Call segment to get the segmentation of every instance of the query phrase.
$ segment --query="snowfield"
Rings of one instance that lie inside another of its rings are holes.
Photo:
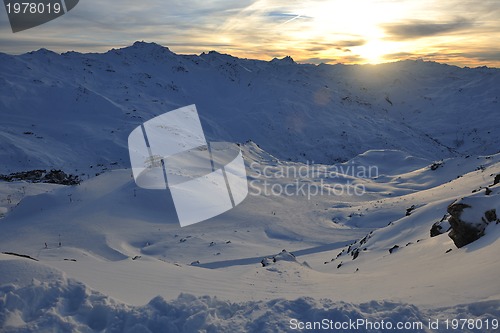
[[[372,66],[301,65],[288,58],[268,62],[236,58],[214,52],[200,55],[177,55],[158,45],[139,42],[130,47],[101,54],[59,53],[42,50],[18,56],[0,54],[0,175],[32,170],[60,170],[80,178],[80,185],[68,186],[26,180],[0,181],[0,332],[269,332],[320,331],[371,332],[450,332],[459,319],[469,319],[459,332],[497,332],[500,318],[500,241],[500,151],[499,118],[500,71],[488,68],[460,68],[434,63],[409,61]],[[244,153],[250,195],[237,208],[201,223],[181,229],[169,191],[145,190],[134,184],[127,149],[127,134],[143,122],[168,111],[196,102],[208,140],[235,142]],[[458,249],[449,235],[450,204],[463,204],[459,221],[481,228],[480,238]],[[438,233],[430,237],[433,224],[441,226]]]

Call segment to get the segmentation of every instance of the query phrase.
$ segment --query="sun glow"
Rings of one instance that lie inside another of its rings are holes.
[[[395,43],[384,40],[384,32],[379,26],[385,22],[391,22],[407,14],[410,8],[403,2],[395,4],[391,2],[376,0],[367,0],[351,1],[338,0],[334,1],[309,2],[301,8],[297,8],[297,19],[285,23],[289,26],[286,32],[288,36],[303,43],[319,43],[330,47],[322,50],[318,55],[325,58],[333,58],[341,62],[350,62],[356,58],[355,62],[374,63],[382,62],[384,54],[398,51]]]
[[[383,55],[387,53],[387,49],[385,43],[378,40],[371,40],[364,45],[356,48],[356,52],[364,59],[366,59],[368,63],[372,63],[375,64],[381,62],[383,58]]]
[[[249,6],[237,11],[222,23],[211,37],[211,41],[218,41],[234,55],[264,59],[289,55],[299,62],[320,63],[374,64],[389,61],[422,58],[457,64],[471,62],[497,63],[498,53],[483,45],[492,45],[494,38],[491,34],[472,34],[473,29],[479,29],[480,25],[473,25],[475,18],[470,18],[469,7],[452,6],[430,0],[315,0],[301,1],[279,0],[255,0]],[[494,20],[483,19],[482,23],[484,31],[496,31]],[[220,36],[227,36],[229,40],[221,40]]]
[[[133,5],[131,0],[126,0],[126,5],[102,1],[103,6],[88,8],[87,16],[102,24],[88,24],[87,20],[56,20],[38,29],[32,29],[27,33],[13,35],[9,29],[1,30],[2,52],[18,54],[45,47],[58,52],[65,52],[69,49],[82,52],[105,52],[111,46],[116,48],[128,45],[137,40],[148,40],[170,47],[173,52],[193,54],[214,50],[240,57],[265,60],[289,55],[299,62],[310,63],[331,63],[362,64],[421,58],[461,66],[489,66],[500,67],[500,19],[500,7],[497,0],[480,1],[471,6],[471,1],[457,0],[442,1],[426,0],[258,0],[232,1],[225,0],[209,1],[171,1],[168,6],[162,5],[160,0],[156,0],[147,6]],[[0,19],[0,23],[7,27],[8,17],[4,14]]]

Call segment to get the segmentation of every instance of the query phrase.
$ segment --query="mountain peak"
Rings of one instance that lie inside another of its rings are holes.
[[[297,64],[296,63],[291,56],[286,56],[281,59],[277,58],[273,58],[271,61],[271,63],[283,65],[293,64]]]
[[[232,60],[239,59],[229,54],[221,53],[217,51],[213,50],[212,50],[207,53],[203,52],[200,55],[200,57],[207,59],[215,59]]]
[[[28,54],[32,55],[36,54],[45,55],[57,55],[59,54],[55,52],[47,49],[45,48],[41,48],[35,51],[28,52]]]
[[[155,52],[156,53],[173,53],[169,48],[153,42],[137,41],[132,45],[123,48],[120,50],[124,51],[128,50],[133,51],[139,51],[151,53]]]

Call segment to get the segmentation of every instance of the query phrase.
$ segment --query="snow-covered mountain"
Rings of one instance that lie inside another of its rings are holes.
[[[480,68],[470,69],[425,62],[406,61],[375,66],[313,65],[297,65],[289,58],[269,62],[241,59],[214,52],[198,56],[177,55],[160,45],[137,42],[133,46],[100,54],[82,54],[71,52],[60,55],[44,49],[19,56],[0,54],[0,109],[1,157],[3,161],[0,172],[65,165],[71,173],[95,173],[115,162],[118,167],[129,167],[125,140],[131,130],[143,122],[177,107],[197,104],[207,138],[235,142],[254,141],[271,154],[284,160],[330,163],[342,162],[371,149],[394,149],[406,151],[414,156],[435,159],[471,154],[491,154],[497,152],[500,144],[496,129],[499,108],[500,73],[498,69]]]
[[[358,319],[423,324],[406,332],[446,331],[446,321],[463,318],[474,320],[460,332],[495,332],[500,318],[499,249],[500,180],[499,127],[500,70],[485,68],[461,68],[434,63],[408,61],[373,66],[301,65],[289,58],[260,61],[235,58],[214,52],[198,56],[177,55],[158,45],[139,42],[130,47],[101,54],[54,53],[45,49],[19,56],[0,54],[0,175],[32,170],[62,170],[83,180],[79,185],[61,185],[60,173],[31,172],[29,177],[49,179],[52,183],[21,181],[18,174],[0,182],[0,309],[0,331],[13,332],[58,331],[63,332],[277,332],[298,331],[292,324],[328,320],[340,323]],[[233,210],[199,224],[180,229],[170,192],[139,189],[132,178],[127,148],[127,135],[141,123],[175,108],[196,103],[208,140],[241,143],[251,192],[245,201]],[[479,239],[458,248],[448,234],[451,223],[480,228]],[[346,332],[406,331],[381,327],[359,326]],[[462,210],[454,218],[449,212],[452,203]],[[439,319],[439,328],[428,327]]]

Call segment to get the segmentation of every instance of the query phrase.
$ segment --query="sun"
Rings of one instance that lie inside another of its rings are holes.
[[[382,27],[383,23],[392,22],[407,14],[409,8],[402,2],[396,5],[392,2],[373,0],[361,0],[357,1],[335,0],[331,1],[311,2],[299,11],[303,15],[310,18],[307,29],[303,29],[299,35],[301,39],[309,38],[314,40],[321,39],[326,44],[331,43],[333,52],[339,54],[339,49],[349,51],[363,63],[379,63],[383,61],[385,54],[397,52],[397,45],[393,42],[386,40]],[[341,42],[342,47],[335,48],[335,42]]]
[[[354,51],[367,63],[376,64],[380,63],[384,61],[384,56],[388,54],[393,53],[393,43],[385,42],[379,39],[374,39],[369,41],[365,44],[361,46],[356,47]]]

